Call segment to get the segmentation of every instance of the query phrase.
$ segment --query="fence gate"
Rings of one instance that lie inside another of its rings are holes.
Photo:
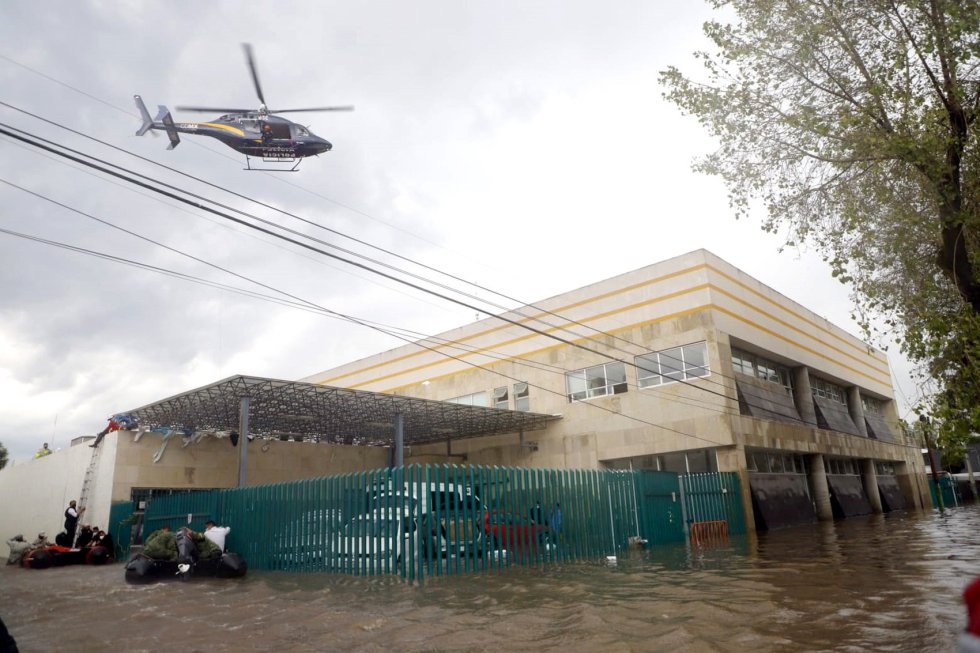
[[[729,534],[745,534],[745,523],[741,500],[739,478],[736,472],[693,474],[681,476],[679,480],[684,500],[684,522],[692,543],[698,543],[726,541]]]
[[[679,478],[676,473],[652,471],[636,471],[634,480],[638,495],[639,511],[642,535],[652,545],[683,541],[685,537]]]

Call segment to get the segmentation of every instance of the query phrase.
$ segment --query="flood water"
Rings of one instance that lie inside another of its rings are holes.
[[[683,546],[657,548],[620,557],[617,564],[585,562],[429,579],[422,586],[392,578],[252,572],[241,580],[205,579],[134,586],[124,583],[122,565],[37,570],[0,568],[0,614],[23,653],[178,650],[182,653],[449,651],[619,652],[640,651],[951,651],[966,619],[959,595],[967,582],[980,574],[980,506],[950,510],[944,518],[932,513],[869,517],[795,528],[733,541],[730,546],[693,553]]]

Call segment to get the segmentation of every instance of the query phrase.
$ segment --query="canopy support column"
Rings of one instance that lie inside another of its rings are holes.
[[[395,437],[395,452],[394,463],[395,467],[400,467],[404,466],[404,417],[403,413],[399,412],[394,415]]]
[[[238,487],[245,487],[246,479],[247,450],[249,439],[249,399],[246,395],[240,398],[240,445],[239,468]]]

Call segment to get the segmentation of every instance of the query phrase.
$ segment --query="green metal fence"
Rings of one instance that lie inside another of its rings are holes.
[[[677,475],[664,472],[508,468],[483,466],[415,465],[258,486],[155,497],[145,510],[143,532],[147,534],[165,524],[202,530],[208,518],[232,528],[226,546],[244,556],[252,569],[310,572],[325,571],[362,575],[395,574],[412,579],[558,561],[599,558],[625,549],[635,537],[656,543],[684,540],[684,511],[691,515],[730,508],[730,502],[708,500],[714,487],[718,494],[733,493],[737,515],[740,523],[731,532],[744,532],[735,474],[733,491],[730,478],[711,484],[707,478],[687,484],[690,506],[685,509]]]
[[[939,476],[939,484],[942,491],[943,505],[947,508],[958,506],[962,501],[959,491],[953,479],[947,475]],[[933,476],[928,476],[928,484],[933,507],[938,508],[936,492],[936,485]]]
[[[129,549],[131,538],[134,509],[133,501],[127,502],[115,502],[111,504],[109,522],[107,530],[112,536],[115,547],[113,555],[117,560],[122,558]]]
[[[680,486],[683,497],[684,520],[685,526],[689,529],[692,524],[700,522],[726,521],[728,534],[745,534],[745,522],[741,499],[739,476],[734,472],[693,474],[680,477]]]

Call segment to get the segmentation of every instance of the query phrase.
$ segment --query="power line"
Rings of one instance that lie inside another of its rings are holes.
[[[646,347],[617,335],[517,299],[406,257],[309,220],[274,206],[212,183],[195,176],[146,158],[114,145],[1,101],[0,105],[4,106],[143,161],[154,165],[266,208],[347,239],[479,289],[525,305],[516,309],[509,309],[501,305],[409,272],[349,250],[268,221],[252,214],[156,180],[153,182],[237,213],[313,241],[399,272],[469,298],[485,302],[495,308],[515,313],[529,320],[535,320],[551,328],[565,332],[579,338],[592,339],[588,336],[573,331],[566,326],[553,324],[537,317],[526,315],[520,311],[524,308],[530,308],[599,334],[628,344],[639,349],[644,353],[655,353],[679,363],[684,363],[680,359],[662,352],[649,352]],[[99,162],[128,172],[144,179],[151,178],[128,169],[31,134],[32,137]],[[633,361],[625,361],[609,355],[599,353],[604,356],[630,366],[638,370],[659,375],[661,371],[648,369]],[[727,398],[727,393],[713,391],[700,385],[695,385],[683,378],[674,381]],[[636,352],[630,352],[617,346],[606,344],[610,349],[629,355],[637,356]],[[727,375],[718,369],[716,373],[719,377],[737,381],[734,376]],[[726,390],[724,383],[713,379],[706,379],[707,383],[720,386]],[[800,418],[786,415],[803,423],[817,426]],[[9,127],[25,134],[29,132]]]
[[[0,123],[4,127],[31,136],[22,136],[12,132],[0,129],[0,132],[22,142],[136,185],[207,212],[274,237],[332,258],[437,297],[477,311],[483,311],[483,309],[467,302],[454,298],[356,262],[250,223],[212,208],[179,196],[171,192],[98,165],[67,153],[71,152],[129,173],[146,180],[151,178],[119,166],[37,136],[23,130]],[[539,335],[622,364],[659,375],[659,371],[649,370],[631,361],[626,361],[532,326],[523,322],[498,314],[495,318]],[[322,243],[321,241],[248,213],[222,205],[209,199],[162,182],[151,180],[156,184],[185,194],[246,216],[273,227]],[[726,400],[730,399],[729,395],[680,379],[671,380],[720,397]],[[473,296],[437,283],[438,287],[443,287],[468,297]],[[802,418],[794,415],[783,415],[793,420],[806,424]],[[357,254],[324,242],[323,244],[357,256]],[[419,276],[402,270],[397,270],[414,278]],[[59,151],[54,147],[60,147],[67,152]],[[391,269],[398,269],[382,263],[381,264]],[[759,407],[771,412],[769,408]],[[376,261],[362,257],[372,262]],[[578,337],[584,336],[572,333]]]
[[[6,229],[0,227],[0,232],[9,235],[123,264],[216,288],[230,291],[288,306],[292,306],[344,320],[376,330],[414,345],[422,347],[475,368],[490,371],[476,364],[428,347],[420,342],[403,336],[372,323],[340,313],[301,299],[294,302],[289,302],[243,289],[231,287],[218,283],[124,258]],[[714,445],[725,446],[730,443],[716,441],[659,424],[596,404],[588,403],[591,408],[601,410],[643,424]],[[521,383],[527,383],[530,387],[563,397],[565,394],[495,370],[490,373]]]

